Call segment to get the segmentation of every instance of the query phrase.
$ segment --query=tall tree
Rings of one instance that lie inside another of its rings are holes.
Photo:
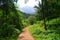
[[[46,0],[42,0],[42,4],[40,4],[40,1],[37,7],[36,5],[35,8],[37,8],[37,18],[39,22],[42,18],[44,22],[44,26],[45,30],[47,30],[46,23],[46,19],[47,9],[47,5]]]
[[[0,26],[1,28],[0,29],[2,29],[1,31],[1,34],[0,35],[7,36],[11,35],[10,33],[12,33],[13,34],[13,32],[15,32],[14,30],[17,29],[21,31],[22,30],[22,21],[21,21],[20,16],[14,4],[14,1],[16,1],[17,2],[17,0],[0,0],[0,8],[2,10],[2,15],[1,15],[0,21],[1,23],[0,23],[1,25]],[[2,31],[4,31],[3,33]],[[8,34],[6,35],[6,34]],[[2,28],[3,28],[3,29]],[[10,31],[9,30],[10,30]],[[4,33],[5,32],[5,33]]]
[[[47,30],[46,21],[46,19],[45,16],[46,18],[45,13],[46,13],[45,9],[47,5],[47,0],[45,0],[45,3],[44,0],[42,0],[42,12],[43,16],[44,26],[45,30]],[[45,7],[44,9],[44,4],[46,4]]]

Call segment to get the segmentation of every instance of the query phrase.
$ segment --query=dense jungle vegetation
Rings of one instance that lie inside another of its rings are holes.
[[[33,36],[35,40],[60,40],[60,0],[42,0],[42,3],[39,2],[38,6],[33,7],[36,9],[36,13],[34,14],[28,14],[24,13],[17,9],[19,8],[16,6],[17,5],[13,3],[16,2],[17,4],[17,0],[0,0],[0,40],[16,40],[18,36],[22,31],[23,28],[27,27],[31,28],[29,30],[30,32]]]

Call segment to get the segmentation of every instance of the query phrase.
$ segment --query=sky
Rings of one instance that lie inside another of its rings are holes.
[[[27,0],[27,3],[25,3],[25,0],[18,0],[17,5],[20,11],[27,13],[31,14],[29,13],[35,13],[36,12],[34,8],[32,8],[36,5],[37,6],[38,5],[38,1],[42,2],[40,1],[42,0]]]

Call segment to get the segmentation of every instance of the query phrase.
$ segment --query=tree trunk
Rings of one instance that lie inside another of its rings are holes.
[[[43,0],[42,1],[42,15],[44,23],[44,27],[46,31],[47,30],[46,23],[45,13],[43,4]]]

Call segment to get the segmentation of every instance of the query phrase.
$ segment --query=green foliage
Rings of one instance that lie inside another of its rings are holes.
[[[43,1],[43,4],[40,4],[40,1],[37,7],[36,5],[35,8],[37,8],[36,12],[37,10],[36,16],[38,20],[44,19],[42,18],[44,17],[48,19],[46,20],[49,20],[55,18],[60,17],[60,9],[59,11],[60,5],[60,1],[58,0],[47,0],[49,1],[45,0],[41,0]]]
[[[4,17],[2,13],[3,11],[1,9],[0,14],[0,39],[3,40],[9,40],[10,36],[11,37],[14,37],[14,38],[11,38],[10,40],[14,39],[15,40],[15,37],[16,36],[17,37],[20,32],[20,30],[19,31],[20,28],[20,26],[18,30],[16,27],[18,27],[17,24],[18,24],[18,20],[15,19],[17,19],[14,13],[12,12],[10,12],[10,14],[6,16],[4,14]],[[21,27],[21,24],[19,24],[20,25]],[[7,37],[9,38],[4,38]],[[19,18],[19,20],[20,20],[20,19]],[[20,23],[21,23],[21,22],[20,21]]]
[[[30,25],[27,19],[26,19],[22,21],[23,25],[23,28],[29,26]]]
[[[28,17],[28,20],[29,24],[33,25],[36,21],[36,17],[32,16]]]
[[[29,25],[33,25],[30,27],[30,31],[32,35],[33,35],[36,40],[60,40],[60,32],[57,31],[60,31],[60,1],[58,0],[59,1],[55,0],[49,0],[47,1],[48,0],[43,0],[42,4],[40,4],[40,1],[38,5],[39,6],[34,6],[37,8],[36,12],[37,10],[37,14],[32,15],[34,14],[29,15],[31,14],[24,14],[26,13],[20,14],[23,13],[18,10],[17,9],[15,6],[14,1],[12,0],[0,0],[0,40],[15,40],[16,39],[18,34],[21,32],[22,28],[23,28]],[[45,30],[45,26],[47,29],[48,30]],[[1,6],[1,1],[3,3]],[[46,25],[47,26],[44,25],[45,23]],[[17,3],[17,0],[16,1]],[[44,22],[43,23],[43,21],[44,21]]]
[[[59,34],[57,34],[51,31],[52,32],[45,31],[47,32],[40,32],[39,34],[35,34],[39,32],[36,31],[34,35],[33,33],[33,35],[35,38],[35,40],[60,40],[60,38]]]
[[[39,20],[43,19],[42,10],[42,4],[41,6],[40,1],[37,7],[36,5],[35,8],[37,9],[36,12],[36,17],[37,21],[41,21]]]
[[[56,18],[46,22],[47,26],[48,29],[52,29],[53,30],[54,29],[56,29],[54,30],[59,29],[60,23],[60,17],[58,18],[56,20]]]
[[[47,21],[48,21],[54,18],[56,18],[60,17],[60,9],[59,11],[60,5],[59,0],[42,0],[42,4],[40,4],[40,1],[37,7],[36,5],[35,8],[37,8],[37,10],[36,17],[37,21],[43,20],[44,22],[45,29],[47,30],[46,20]]]
[[[37,23],[33,25],[30,27],[29,26],[30,30],[29,28],[31,34],[32,34],[35,39],[36,40],[60,40],[60,31],[59,33],[60,29],[60,16],[59,18],[55,19],[57,18],[50,20],[48,21],[50,22],[46,21],[47,26],[48,24],[47,29],[49,30],[45,30],[44,27],[43,21],[37,21]]]
[[[12,0],[0,0],[1,3],[2,2],[3,3],[2,6],[0,2],[0,6],[0,39],[2,40],[13,40],[13,38],[9,39],[7,38],[14,37],[14,38],[17,37],[17,35],[21,32],[23,24],[22,26],[22,18],[19,17],[21,17],[21,13],[18,11],[17,10],[14,4],[14,1]],[[2,38],[3,38],[4,39],[2,39]]]

